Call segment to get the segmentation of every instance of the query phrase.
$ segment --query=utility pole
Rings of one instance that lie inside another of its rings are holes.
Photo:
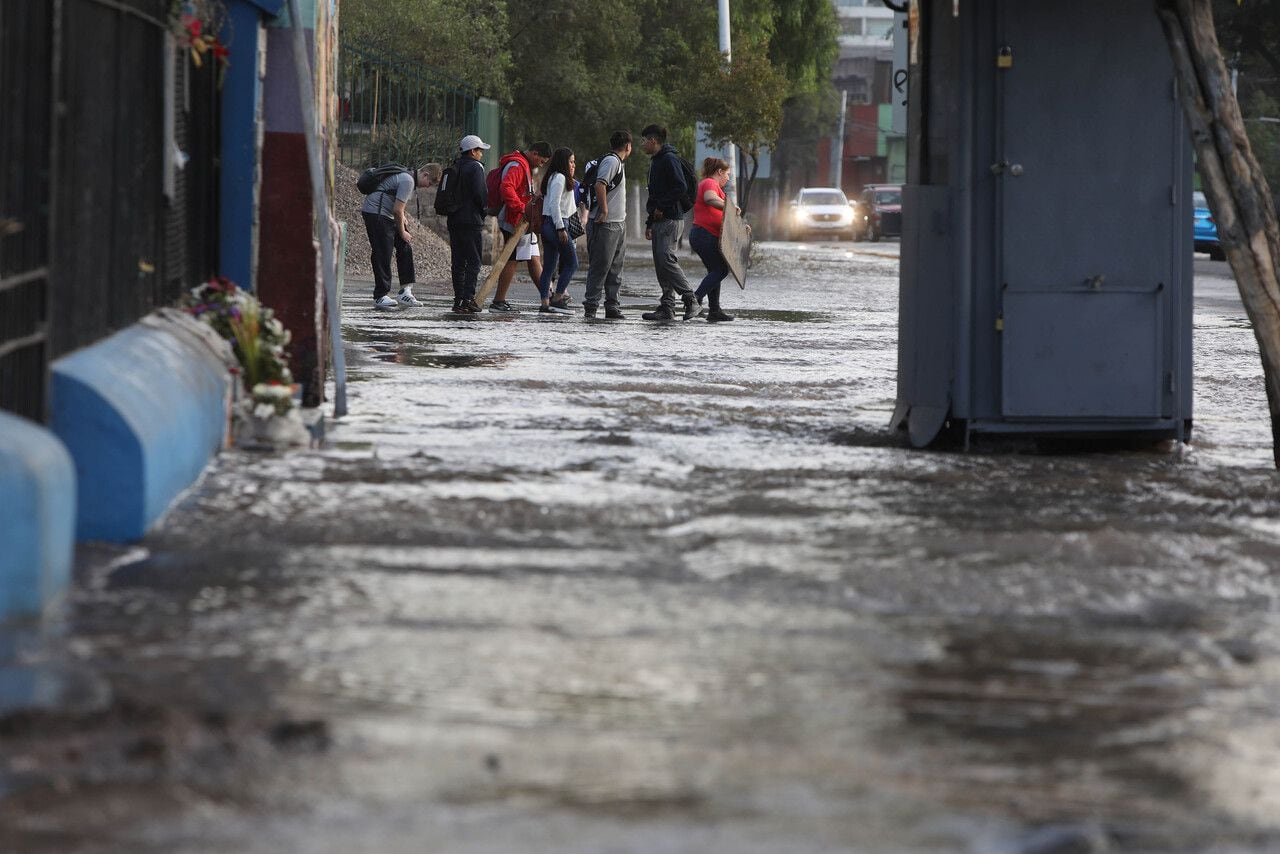
[[[726,60],[731,62],[730,0],[718,0],[719,22],[719,47]],[[740,177],[737,148],[733,143],[728,143],[726,147],[726,159],[731,167],[733,179],[726,188],[726,194],[730,200],[736,204],[738,183]]]
[[[838,189],[842,189],[842,170],[848,96],[847,90],[841,90],[841,106],[837,134],[833,142],[831,154],[831,173],[833,177],[832,186]]]

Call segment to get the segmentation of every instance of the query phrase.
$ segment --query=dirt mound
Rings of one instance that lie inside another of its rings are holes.
[[[416,198],[411,198],[407,205],[410,222],[410,242],[413,249],[416,275],[419,283],[450,286],[450,252],[448,242],[436,232],[445,230],[442,219],[434,213],[434,189],[417,190]],[[360,210],[364,197],[355,187],[359,171],[338,163],[335,168],[334,202],[336,217],[347,226],[348,240],[345,271],[347,275],[367,279],[372,277],[369,256],[369,246],[364,223]]]

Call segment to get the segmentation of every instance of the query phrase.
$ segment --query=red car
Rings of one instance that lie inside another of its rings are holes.
[[[859,200],[873,214],[870,219],[870,226],[865,236],[867,240],[876,241],[882,236],[900,236],[902,230],[901,185],[874,184],[865,186]]]

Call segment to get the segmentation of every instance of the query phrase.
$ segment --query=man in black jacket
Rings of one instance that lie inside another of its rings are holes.
[[[698,304],[677,259],[675,248],[680,235],[683,213],[678,204],[688,189],[674,146],[666,143],[667,131],[662,125],[651,124],[642,131],[642,148],[651,158],[648,183],[647,219],[645,237],[651,241],[655,269],[662,292],[659,309],[641,315],[644,320],[676,320],[675,297],[679,293],[684,305],[683,319],[688,320],[697,314]]]
[[[461,138],[458,171],[459,204],[448,216],[447,223],[450,238],[452,282],[454,293],[453,312],[475,314],[481,311],[474,298],[481,263],[482,233],[487,198],[486,173],[480,161],[489,146],[474,134]]]

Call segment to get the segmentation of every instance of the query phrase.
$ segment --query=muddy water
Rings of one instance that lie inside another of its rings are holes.
[[[734,323],[646,325],[637,318],[657,289],[642,255],[628,259],[627,321],[446,315],[444,289],[421,288],[427,308],[380,315],[356,282],[346,301],[351,415],[330,428],[327,447],[275,457],[229,453],[140,548],[88,550],[66,634],[27,655],[64,687],[64,699],[0,725],[9,794],[0,804],[0,842],[25,850],[236,851],[1266,851],[1280,849],[1280,678],[1276,608],[1280,487],[1273,470],[1255,344],[1221,265],[1201,264],[1197,285],[1195,442],[1185,447],[1050,455],[1025,446],[954,453],[909,451],[884,432],[894,399],[897,246],[767,244],[747,291],[725,290]],[[532,303],[527,282],[513,296]]]

